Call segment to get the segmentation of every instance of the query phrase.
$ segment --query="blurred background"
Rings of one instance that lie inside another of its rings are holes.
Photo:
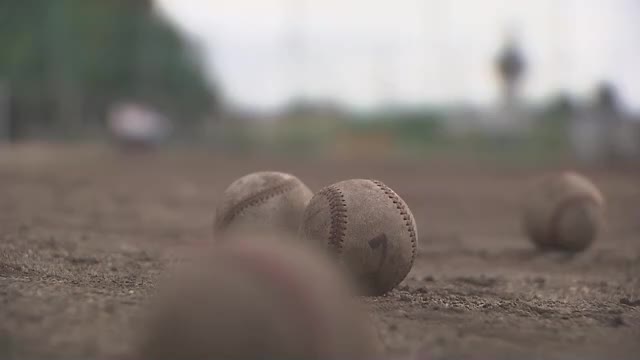
[[[573,158],[589,164],[640,164],[640,23],[640,2],[633,0],[229,0],[0,0],[0,138],[6,143],[35,141],[114,142],[132,148],[185,145],[211,148],[220,152],[262,153],[332,157],[413,157],[467,155],[522,161],[540,161]]]

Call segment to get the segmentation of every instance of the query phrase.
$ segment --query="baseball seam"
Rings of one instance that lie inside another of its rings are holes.
[[[412,265],[416,257],[417,249],[417,240],[416,231],[410,214],[409,213],[408,208],[402,199],[390,188],[383,183],[377,180],[369,180],[373,183],[380,188],[395,205],[399,212],[405,222],[406,227],[409,233],[410,238],[412,247],[412,254],[411,263]]]
[[[290,191],[297,186],[297,182],[293,179],[289,179],[284,182],[273,187],[262,190],[240,201],[236,206],[232,208],[222,220],[220,225],[224,227],[230,224],[234,218],[250,207],[256,206],[274,197],[281,195]]]
[[[347,207],[345,198],[343,192],[336,186],[328,186],[320,192],[327,200],[329,204],[330,216],[331,223],[330,226],[330,230],[328,242],[329,247],[333,250],[336,255],[340,255],[343,248],[344,239],[347,227]]]

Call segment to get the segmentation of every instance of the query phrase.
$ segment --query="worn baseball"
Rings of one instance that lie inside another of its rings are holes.
[[[306,185],[293,175],[279,172],[257,172],[242,177],[233,182],[224,192],[217,208],[214,229],[217,235],[234,231],[253,229],[284,231],[296,233],[304,211],[313,194]]]
[[[527,236],[542,250],[554,250],[572,252],[578,252],[587,249],[597,237],[603,226],[603,214],[605,202],[602,194],[593,183],[583,176],[572,172],[564,172],[560,174],[545,177],[534,184],[525,198],[522,220],[523,226]]]
[[[399,284],[411,270],[417,251],[417,231],[414,218],[406,203],[391,189],[380,181],[372,180],[355,179],[340,182],[329,186],[318,192],[311,200],[305,212],[301,227],[301,236],[326,248],[346,269],[360,287],[363,293],[369,295],[379,295],[391,290]]]
[[[310,250],[302,245],[264,239],[264,241],[240,241],[221,244],[214,254],[209,254],[179,272],[158,293],[135,349],[137,358],[153,360],[196,359],[227,359],[231,360],[272,359],[315,359],[322,360],[365,359],[374,357],[378,349],[376,337],[345,279],[322,253]]]

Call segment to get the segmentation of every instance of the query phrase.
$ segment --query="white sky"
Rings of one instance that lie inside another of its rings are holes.
[[[388,103],[403,104],[463,102],[488,106],[497,100],[498,86],[493,70],[495,54],[504,42],[507,30],[514,29],[527,57],[528,71],[523,91],[528,100],[540,100],[561,90],[568,90],[585,100],[599,80],[609,80],[616,85],[625,105],[640,111],[640,1],[632,0],[157,0],[162,10],[203,47],[210,73],[231,102],[258,108],[274,108],[285,103],[297,94],[319,99],[334,100],[361,108]]]

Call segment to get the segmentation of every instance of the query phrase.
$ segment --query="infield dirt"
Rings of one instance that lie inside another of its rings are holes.
[[[456,160],[368,160],[354,161],[224,157],[207,152],[179,150],[129,156],[97,147],[34,144],[2,149],[0,153],[0,359],[125,358],[140,323],[140,314],[162,271],[197,247],[207,247],[212,240],[212,227],[217,198],[233,179],[253,171],[270,170],[294,173],[314,191],[332,183],[349,178],[371,178],[383,181],[405,200],[416,218],[419,237],[419,253],[410,275],[397,289],[382,297],[364,298],[388,357],[452,358],[637,359],[640,355],[640,172],[627,170],[582,169],[602,191],[607,201],[607,230],[588,251],[574,256],[538,253],[522,234],[519,221],[520,198],[528,180],[547,171],[571,169],[570,163],[552,168],[499,165]]]

